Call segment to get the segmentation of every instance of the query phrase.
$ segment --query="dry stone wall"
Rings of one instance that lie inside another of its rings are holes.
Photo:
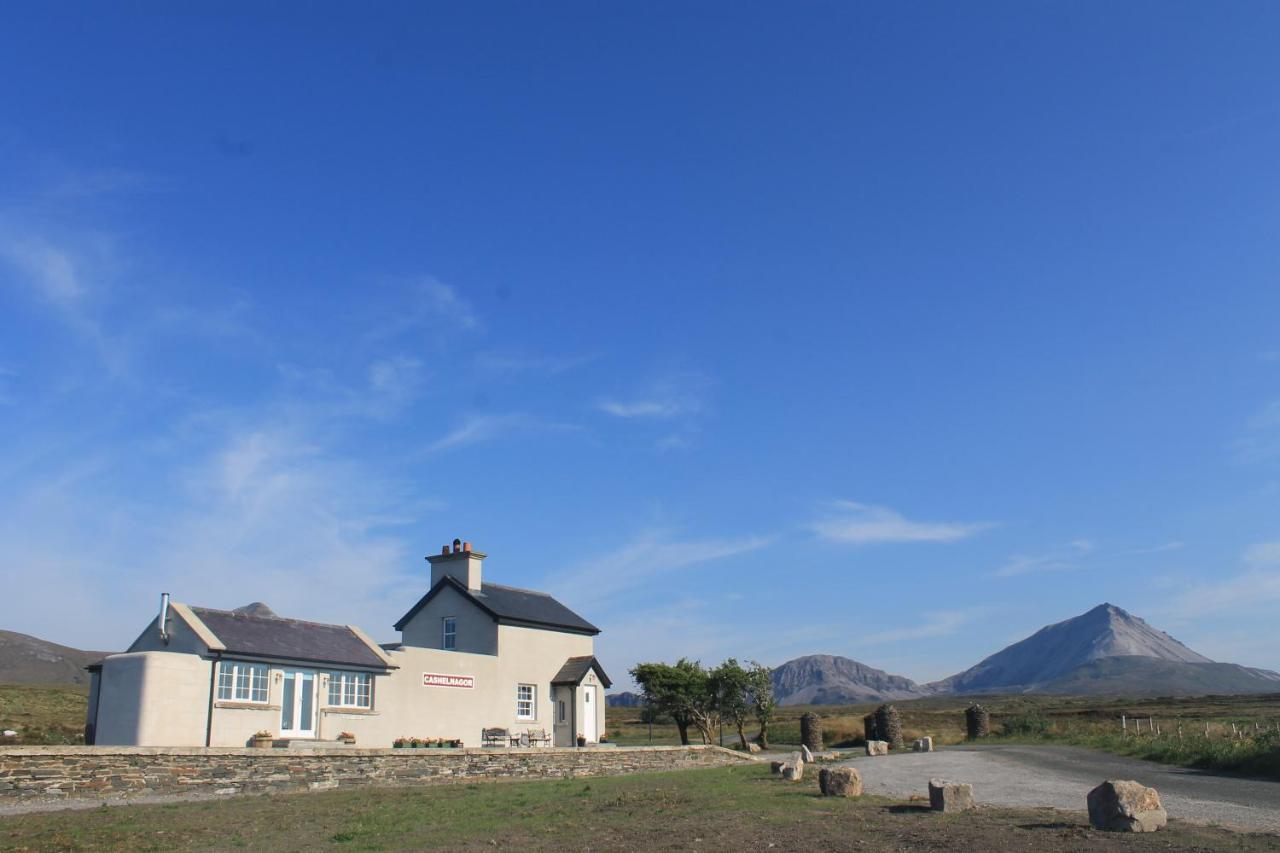
[[[436,750],[335,748],[309,749],[154,748],[140,747],[0,747],[0,804],[55,798],[115,799],[140,796],[211,795],[297,791],[373,785],[435,784],[461,781],[574,778],[729,765],[755,761],[745,755],[714,746],[677,747],[489,749]]]

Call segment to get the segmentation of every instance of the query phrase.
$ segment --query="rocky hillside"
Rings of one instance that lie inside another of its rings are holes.
[[[850,704],[862,702],[917,698],[928,694],[921,686],[902,676],[893,675],[848,658],[829,655],[808,655],[787,662],[773,669],[774,696],[780,704]]]
[[[629,691],[607,694],[606,699],[608,707],[639,707],[644,704],[643,698],[640,694]]]
[[[1049,626],[987,658],[968,670],[926,686],[937,693],[1010,693],[1027,692],[1060,693],[1162,694],[1271,692],[1280,688],[1280,675],[1268,671],[1216,663],[1122,609],[1110,604],[1102,604],[1086,613]]]
[[[33,684],[88,684],[89,674],[84,670],[84,666],[105,656],[105,652],[85,651],[60,645],[23,634],[0,630],[0,683]]]

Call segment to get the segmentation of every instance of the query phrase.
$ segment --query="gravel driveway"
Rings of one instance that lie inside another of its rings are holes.
[[[861,756],[843,763],[858,767],[868,793],[899,797],[917,794],[927,797],[927,782],[932,777],[972,783],[978,803],[1017,806],[1045,806],[1074,811],[1085,811],[1087,792],[1105,779],[1133,779],[1158,790],[1170,817],[1242,829],[1280,831],[1280,782],[1223,776],[1071,747],[998,745],[945,747],[934,753],[906,753],[882,757]]]

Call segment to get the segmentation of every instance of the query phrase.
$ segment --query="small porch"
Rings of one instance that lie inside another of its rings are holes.
[[[554,721],[553,741],[555,746],[565,747],[597,744],[606,731],[606,719],[604,691],[613,685],[595,656],[570,657],[553,678],[551,684],[554,707]]]

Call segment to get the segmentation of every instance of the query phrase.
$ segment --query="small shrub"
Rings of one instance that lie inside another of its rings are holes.
[[[1049,729],[1049,721],[1040,714],[1029,712],[1007,717],[1002,723],[1003,731],[1006,736],[1029,736],[1033,737],[1045,735]]]

